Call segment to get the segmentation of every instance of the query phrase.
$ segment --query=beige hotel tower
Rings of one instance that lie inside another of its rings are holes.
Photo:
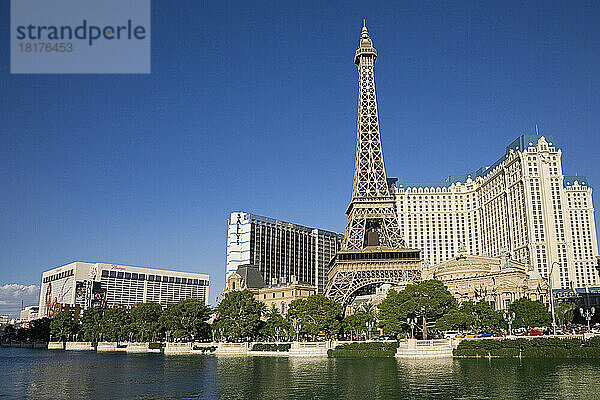
[[[584,176],[564,176],[561,163],[561,152],[551,135],[521,135],[507,147],[504,155],[493,165],[463,176],[451,176],[442,183],[411,183],[392,177],[388,182],[395,197],[401,228],[408,247],[421,248],[425,266],[438,264],[458,255],[459,249],[473,255],[485,255],[494,257],[509,256],[514,260],[527,263],[544,277],[548,275],[553,264],[552,281],[554,288],[588,287],[600,285],[599,275],[595,267],[598,250],[591,189]]]

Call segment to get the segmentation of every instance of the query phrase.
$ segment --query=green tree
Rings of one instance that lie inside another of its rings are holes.
[[[94,307],[84,310],[83,314],[81,318],[81,332],[84,338],[89,341],[98,341],[100,336],[101,330],[101,325],[103,313],[102,309]]]
[[[360,310],[353,314],[345,316],[342,323],[342,326],[345,332],[349,332],[353,334],[354,337],[359,336],[363,333],[367,336],[376,327],[377,319],[374,306],[370,303],[367,303],[362,306]]]
[[[561,303],[557,306],[555,306],[555,314],[556,318],[559,322],[559,324],[563,326],[568,324],[572,322],[576,314],[577,306],[576,304],[572,302],[567,301]]]
[[[50,319],[46,317],[37,319],[31,321],[24,327],[18,329],[16,333],[16,339],[20,341],[49,341],[50,331]]]
[[[175,303],[169,304],[159,317],[159,321],[162,328],[170,333],[170,337],[186,339],[186,340],[205,339],[210,336],[210,327],[207,322],[211,314],[211,309],[195,298],[187,298]],[[154,313],[159,312],[155,308]]]
[[[289,321],[279,312],[277,308],[273,305],[271,309],[267,310],[264,316],[265,323],[260,332],[262,337],[268,339],[274,340],[278,340],[284,338],[289,338],[291,330],[291,325]]]
[[[13,324],[9,325],[6,325],[3,332],[2,337],[3,340],[6,341],[16,340],[17,336],[17,331]]]
[[[545,304],[539,301],[533,301],[524,297],[513,302],[509,307],[509,312],[515,312],[515,320],[513,324],[513,328],[526,328],[528,329],[536,327],[547,327],[551,322],[551,316]]]
[[[490,303],[484,300],[477,302],[469,301],[461,303],[457,309],[452,310],[436,321],[436,328],[440,330],[456,329],[463,330],[469,329],[477,331],[483,329],[495,330],[499,328],[502,320],[501,313],[495,310]]]
[[[465,330],[469,329],[472,325],[473,321],[473,315],[457,309],[458,310],[452,310],[437,320],[435,325],[436,329],[444,331],[447,330]]]
[[[298,299],[291,302],[288,313],[288,318],[295,321],[295,325],[300,327],[300,333],[311,335],[314,339],[321,333],[325,334],[327,337],[331,337],[339,332],[341,327],[342,315],[342,306],[338,303],[322,295],[312,295],[304,299]]]
[[[243,291],[232,291],[226,294],[216,308],[217,317],[213,325],[215,330],[219,337],[237,341],[242,341],[251,340],[257,337],[262,324],[261,317],[265,309],[265,305],[255,299],[251,291],[247,289]]]
[[[50,324],[50,330],[51,338],[54,340],[64,341],[69,340],[69,338],[77,333],[79,327],[72,314],[70,311],[61,311],[55,315]]]
[[[399,292],[392,290],[389,291],[386,297],[379,306],[379,315],[380,325],[384,332],[396,334],[406,331],[408,328],[406,324],[407,317],[423,316],[428,320],[436,320],[456,308],[456,301],[441,281],[437,280],[428,280],[419,283],[407,285],[405,289]],[[427,330],[425,322],[423,330]]]
[[[486,329],[495,330],[499,329],[502,325],[502,312],[495,310],[491,303],[484,300],[482,300],[474,304],[474,313],[476,314],[475,323],[476,323],[475,328],[478,329]]]
[[[45,341],[45,342],[49,341],[50,333],[50,326],[51,320],[47,317],[42,318],[36,319],[31,321],[30,324],[31,337],[33,341],[34,340]]]
[[[127,340],[130,329],[130,323],[131,321],[129,313],[123,308],[113,308],[105,311],[101,321],[101,334],[102,340],[111,341],[120,341]]]
[[[368,322],[368,315],[363,311],[358,311],[358,312],[344,317],[342,323],[343,330],[346,332],[351,333],[354,338],[358,337],[362,334],[367,332],[368,328],[367,324]]]
[[[472,320],[469,326],[472,330],[487,329],[498,329],[501,325],[502,317],[500,312],[496,311],[490,303],[484,300],[477,302],[470,301],[463,302],[459,307],[460,311],[471,316]]]
[[[163,312],[161,305],[157,303],[150,302],[138,304],[130,310],[131,322],[131,329],[135,336],[142,341],[149,340],[153,340],[160,329],[161,324],[160,324],[159,320]]]

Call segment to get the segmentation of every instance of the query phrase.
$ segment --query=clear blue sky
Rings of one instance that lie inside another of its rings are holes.
[[[562,147],[564,173],[586,175],[595,189],[595,206],[600,209],[599,129],[600,121],[600,2],[511,1],[499,2],[363,2],[283,1],[247,3],[154,0],[152,6],[152,71],[151,75],[9,75],[9,1],[0,2],[0,187],[0,283],[39,284],[41,271],[76,260],[172,268],[211,274],[211,303],[224,284],[227,216],[233,210],[243,210],[311,226],[343,232],[353,176],[357,98],[357,74],[353,59],[364,17],[379,55],[376,65],[376,80],[384,154],[388,176],[401,176],[408,180],[443,180],[447,175],[465,173],[494,162],[518,135],[534,132],[536,123]]]

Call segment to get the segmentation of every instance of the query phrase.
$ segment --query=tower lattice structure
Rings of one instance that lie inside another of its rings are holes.
[[[394,249],[405,247],[400,231],[394,197],[390,194],[387,182],[381,144],[374,76],[374,64],[377,54],[368,33],[366,26],[363,26],[359,46],[355,54],[355,63],[358,67],[359,81],[357,140],[355,170],[352,199],[346,212],[348,216],[348,221],[342,246],[342,250],[359,250],[369,246],[382,246]]]
[[[377,54],[368,33],[366,26],[363,26],[359,46],[355,54],[355,63],[358,67],[359,81],[357,142],[355,170],[352,198],[347,210],[348,221],[341,249],[329,263],[328,283],[325,292],[326,296],[347,306],[351,304],[358,294],[372,294],[377,287],[383,284],[399,286],[420,280],[420,250],[406,248],[401,233],[394,199],[388,188],[383,159],[378,117],[374,77],[374,64]]]

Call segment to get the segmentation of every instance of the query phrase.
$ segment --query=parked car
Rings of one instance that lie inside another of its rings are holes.
[[[535,330],[531,331],[525,334],[528,336],[542,336],[543,334],[544,333],[538,330]]]
[[[497,334],[485,331],[481,332],[479,332],[478,337],[495,337],[499,336]]]
[[[463,336],[459,336],[459,332],[457,331],[447,331],[443,332],[443,338],[445,339],[461,337]]]

